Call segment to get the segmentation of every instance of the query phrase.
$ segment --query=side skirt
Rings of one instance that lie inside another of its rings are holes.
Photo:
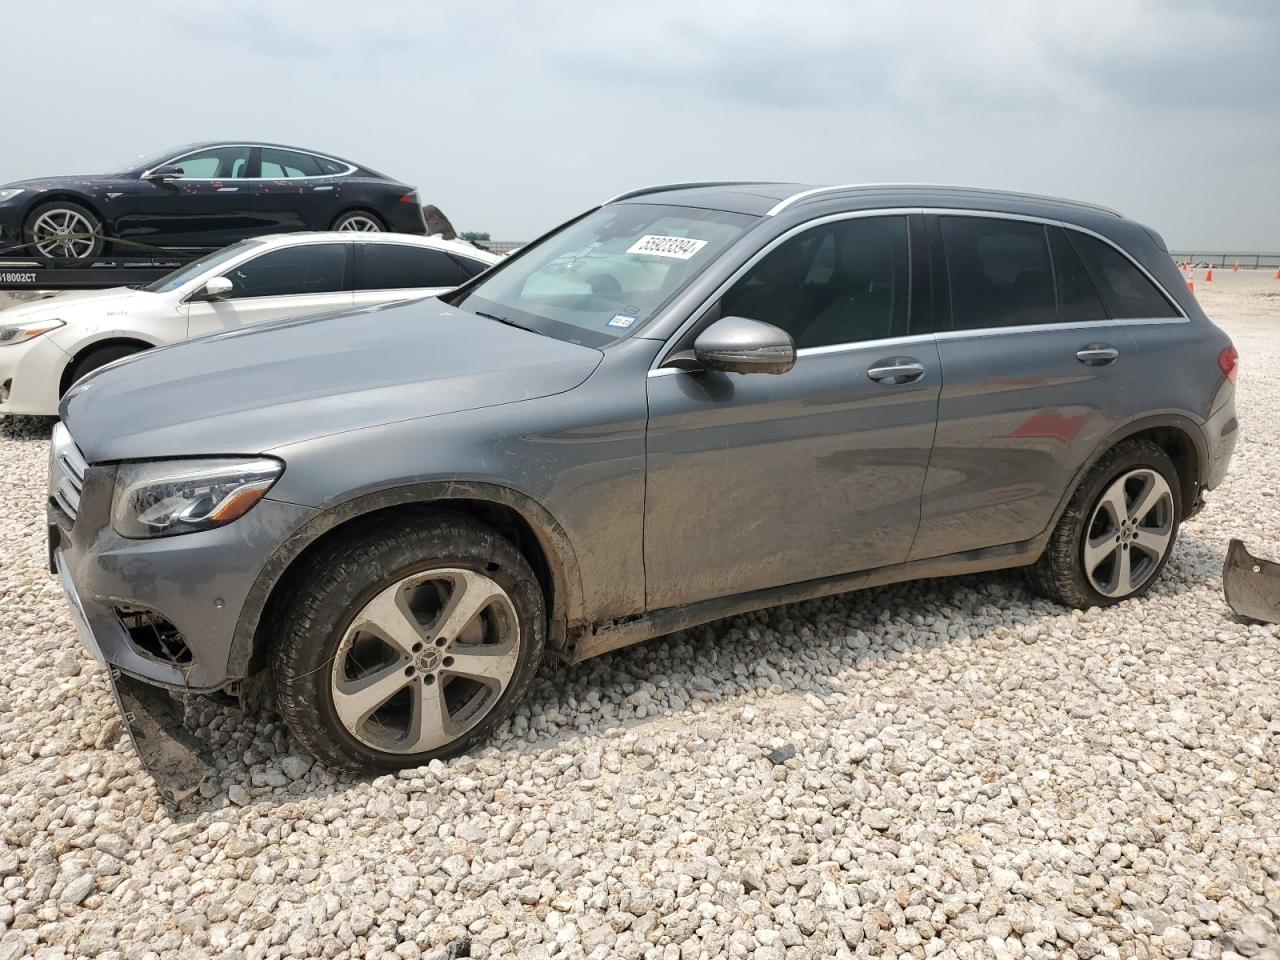
[[[1041,555],[1047,536],[1041,535],[1030,540],[949,555],[707,600],[684,606],[658,609],[628,618],[571,629],[569,642],[559,655],[566,663],[575,664],[602,654],[694,626],[751,611],[824,597],[851,591],[913,580],[991,571],[1031,564]]]

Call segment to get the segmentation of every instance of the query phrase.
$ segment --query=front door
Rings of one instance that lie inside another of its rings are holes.
[[[945,248],[945,262],[937,268],[949,278],[951,319],[938,337],[943,379],[936,440],[924,496],[920,529],[912,560],[1029,540],[1046,529],[1080,466],[1134,408],[1139,368],[1137,350],[1127,327],[1110,318],[1076,247],[1061,227],[1015,218],[946,215],[929,224],[939,252]]]
[[[179,166],[183,171],[183,178],[164,182],[139,181],[128,199],[128,212],[117,219],[115,228],[122,239],[163,247],[215,249],[252,234],[252,181],[246,179],[250,147],[232,145],[206,148],[157,166]],[[126,244],[120,247],[119,253],[146,255],[146,249]]]
[[[330,243],[306,243],[271,250],[231,268],[225,275],[233,284],[232,296],[224,301],[188,301],[188,336],[192,337],[239,328],[249,324],[286,317],[310,315],[350,308],[353,304],[350,261],[352,243],[334,242]]]
[[[647,486],[644,546],[650,610],[904,562],[919,522],[920,499],[932,444],[940,384],[937,345],[932,334],[911,335],[909,297],[911,285],[905,216],[857,216],[811,227],[783,241],[757,260],[705,314],[702,324],[721,316],[743,316],[777,325],[791,333],[798,347],[795,368],[782,375],[654,370],[648,380]]]

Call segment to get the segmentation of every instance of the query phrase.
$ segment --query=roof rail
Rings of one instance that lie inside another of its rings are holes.
[[[798,192],[783,200],[767,211],[766,216],[773,216],[793,205],[811,197],[823,194],[858,189],[888,188],[903,189],[936,189],[957,192],[992,195],[1055,202],[1123,217],[1119,211],[1100,205],[1051,196],[1002,190],[983,187],[935,184],[859,183],[818,187]]]
[[[627,199],[649,194],[671,190],[741,185],[755,185],[776,182],[774,181],[698,181],[696,182],[681,182],[655,185],[626,192],[613,197],[605,201],[603,205],[607,205]]]

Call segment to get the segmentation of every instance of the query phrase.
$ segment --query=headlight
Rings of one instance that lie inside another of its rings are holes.
[[[0,202],[5,202],[15,197],[24,192],[24,188],[4,188],[0,190]]]
[[[65,325],[62,320],[54,318],[0,325],[0,346],[24,342]]]
[[[242,516],[264,496],[283,470],[283,463],[267,458],[242,458],[151,462],[120,465],[117,473],[112,505],[112,525],[116,532],[127,538],[153,538],[206,530],[227,524]]]

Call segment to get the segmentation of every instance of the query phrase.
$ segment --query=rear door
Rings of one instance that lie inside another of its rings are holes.
[[[466,281],[471,275],[461,264],[446,252],[422,245],[380,239],[355,243],[356,277],[354,301],[356,305],[372,304],[442,293]]]
[[[225,300],[209,302],[191,300],[187,302],[188,336],[193,337],[233,329],[268,320],[348,309],[354,304],[351,283],[351,242],[325,242],[274,248],[230,269],[224,274],[233,284],[232,296]]]
[[[744,316],[790,331],[798,347],[795,367],[783,375],[692,372],[660,367],[650,373],[644,552],[650,610],[904,562],[915,534],[941,384],[934,335],[913,335],[908,327],[912,298],[907,216],[844,217],[807,228],[776,245],[746,269],[671,350],[684,350],[698,331],[721,316]]]
[[[949,294],[938,337],[942,376],[937,432],[923,497],[921,525],[910,559],[920,559],[1031,539],[1049,526],[1058,502],[1093,449],[1135,408],[1139,365],[1136,346],[1125,326],[1111,319],[1084,263],[1061,228],[1025,217],[954,214],[929,219],[935,269]]]
[[[264,146],[256,150],[256,179],[254,183],[252,207],[255,230],[259,233],[271,233],[331,229],[342,208],[342,174],[350,170],[350,165],[304,152]]]

